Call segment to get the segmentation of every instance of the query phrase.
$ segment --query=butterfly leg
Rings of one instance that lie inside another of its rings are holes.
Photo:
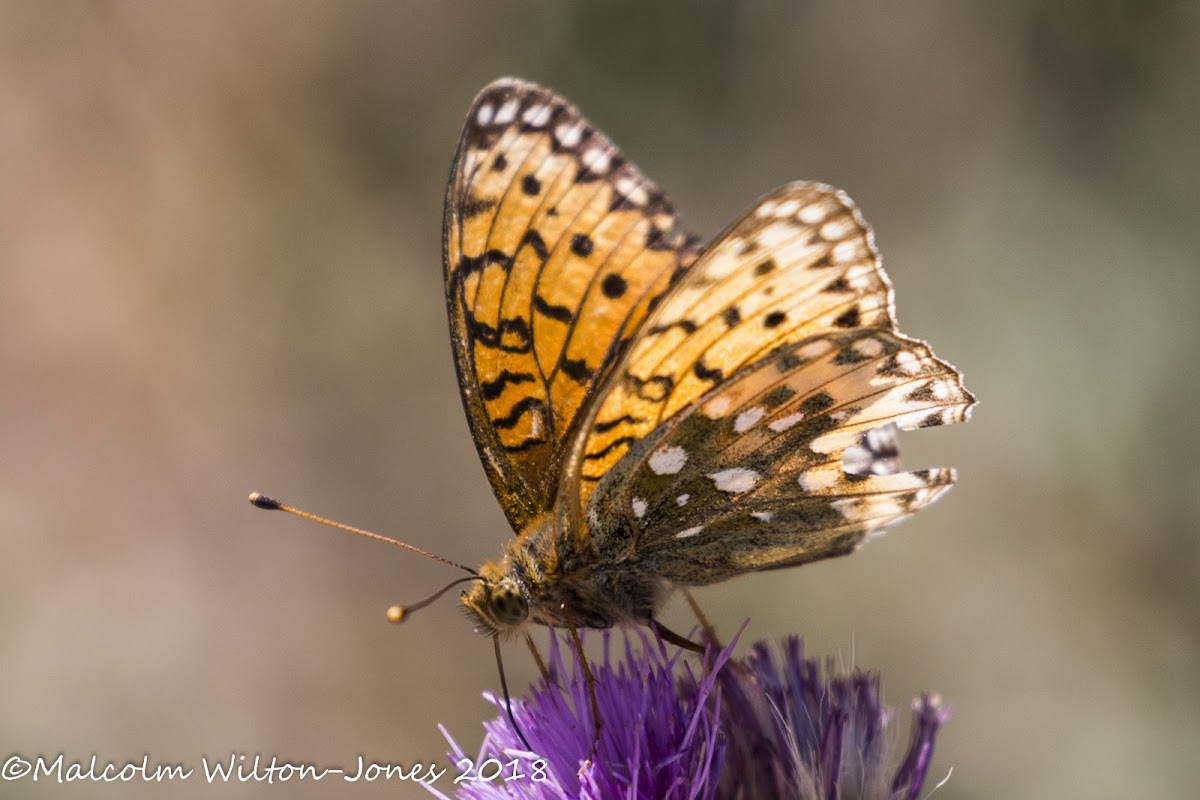
[[[649,622],[663,640],[678,647],[701,654],[705,654],[705,647],[686,638],[676,633],[657,620],[653,619]]]
[[[692,611],[696,616],[708,642],[713,645],[715,650],[721,650],[724,646],[717,636],[715,628],[706,617],[695,598],[686,587],[680,586],[678,587],[684,596]]]
[[[530,635],[526,632],[525,640],[543,679],[549,684],[553,683],[550,673],[546,665]]]
[[[594,735],[589,761],[593,761],[596,757],[601,730],[600,716],[595,688],[595,680],[582,646],[582,642],[572,616],[565,603],[561,608],[567,621],[573,644],[577,654],[579,662],[583,670],[586,684],[588,690],[593,721]]]

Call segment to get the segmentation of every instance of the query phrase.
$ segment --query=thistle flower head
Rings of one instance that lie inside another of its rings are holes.
[[[799,798],[803,800],[912,800],[918,797],[928,770],[936,733],[949,714],[935,695],[923,695],[913,702],[913,728],[908,747],[898,767],[892,768],[886,731],[892,712],[882,704],[879,676],[859,671],[837,675],[804,656],[800,638],[784,639],[776,656],[765,643],[757,643],[746,658],[731,659],[736,640],[713,656],[707,669],[669,649],[661,640],[641,632],[626,636],[623,652],[614,662],[606,633],[603,663],[591,665],[601,720],[600,740],[594,743],[592,708],[584,672],[573,649],[560,647],[552,635],[548,664],[550,679],[539,681],[524,698],[513,700],[513,714],[534,752],[528,751],[505,716],[503,700],[488,696],[501,713],[486,725],[478,763],[492,755],[505,763],[519,755],[525,773],[537,758],[544,759],[543,779],[464,783],[455,788],[461,798],[594,798]],[[465,757],[460,747],[446,734],[455,758]]]
[[[829,663],[823,673],[816,659],[804,659],[802,641],[796,636],[782,641],[778,658],[764,642],[756,643],[747,658],[729,663],[717,676],[722,708],[719,727],[727,747],[718,796],[734,798],[800,798],[807,800],[858,798],[865,800],[905,800],[918,797],[927,772],[937,730],[949,715],[936,696],[927,694],[914,701],[914,728],[907,752],[898,768],[892,769],[886,730],[893,712],[882,704],[879,675],[858,670],[838,675]]]

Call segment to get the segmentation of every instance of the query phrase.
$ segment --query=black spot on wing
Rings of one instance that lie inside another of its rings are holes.
[[[599,433],[605,433],[625,423],[636,424],[645,421],[641,419],[627,414],[614,419],[596,423],[593,427],[594,432]]]
[[[511,429],[517,424],[522,416],[532,411],[545,412],[546,406],[542,399],[535,397],[525,397],[513,405],[508,414],[502,417],[492,419],[492,426],[498,429]]]
[[[762,396],[762,404],[768,408],[774,408],[782,404],[790,399],[796,394],[796,390],[785,384],[780,384],[769,391]]]
[[[697,330],[697,325],[693,322],[686,319],[682,319],[663,325],[658,325],[648,330],[648,334],[660,334],[677,327],[689,335],[693,333]]]
[[[495,380],[480,383],[480,392],[483,398],[487,400],[497,399],[508,385],[531,382],[535,381],[535,376],[528,373],[512,372],[504,369]]]
[[[614,192],[608,209],[610,213],[614,212],[634,209],[639,207],[627,196],[618,192]]]
[[[587,235],[578,233],[573,235],[570,244],[570,249],[574,254],[585,258],[593,252],[594,246],[593,240]]]
[[[631,445],[639,440],[635,437],[631,436],[624,436],[616,439],[611,442],[602,449],[594,453],[587,454],[583,457],[587,460],[594,460],[602,458],[619,447]]]
[[[461,203],[459,207],[462,218],[467,219],[490,211],[496,208],[498,204],[497,200],[474,197],[467,197]]]
[[[931,402],[937,400],[931,383],[925,383],[906,395],[905,400],[912,402]]]
[[[709,368],[703,361],[703,359],[698,359],[693,365],[693,372],[699,379],[715,382],[722,380],[724,376],[722,371],[717,368]]]
[[[889,377],[904,377],[909,374],[906,368],[901,366],[899,361],[898,354],[893,354],[882,364],[877,369],[877,374],[883,375]]]
[[[522,240],[522,244],[528,245],[541,260],[546,260],[549,255],[549,250],[543,238],[536,230],[530,229],[526,233]]]
[[[513,353],[529,353],[532,346],[531,332],[527,323],[523,318],[503,319],[496,328],[478,321],[470,311],[464,311],[464,319],[467,330],[472,339],[494,348]]]
[[[542,185],[538,179],[532,175],[527,175],[522,179],[521,186],[522,190],[526,195],[535,196],[541,192]]]
[[[594,376],[594,370],[590,368],[584,360],[578,360],[570,359],[563,355],[559,361],[558,368],[565,374],[572,379],[581,384],[585,384]]]
[[[513,445],[502,445],[505,451],[509,453],[516,453],[531,449],[545,443],[545,439],[538,437],[529,437],[521,442]]]
[[[606,276],[601,283],[601,289],[604,295],[611,299],[616,299],[622,297],[626,292],[628,285],[624,278],[614,273]]]
[[[460,258],[457,271],[460,276],[464,278],[470,274],[483,271],[486,266],[497,265],[508,271],[512,265],[512,258],[501,250],[492,249],[477,257],[471,257],[464,254]]]
[[[802,400],[798,410],[807,415],[818,413],[827,409],[834,405],[834,399],[827,391],[820,391]]]
[[[848,309],[834,320],[833,324],[838,327],[847,328],[857,327],[860,322],[860,314],[859,307],[856,305]]]
[[[570,322],[573,318],[573,313],[569,307],[551,304],[539,295],[535,294],[533,300],[533,306],[536,311],[549,318],[565,323]]]
[[[671,243],[667,240],[663,230],[655,226],[651,226],[647,234],[645,245],[646,249],[653,251],[660,251],[672,249]]]
[[[781,311],[773,311],[766,315],[766,316],[763,320],[763,327],[770,329],[777,327],[785,321],[787,317],[786,313]]]
[[[666,399],[673,387],[674,381],[670,376],[653,376],[649,379],[643,380],[631,374],[627,373],[625,377],[633,389],[633,393],[644,399],[654,401],[661,401]]]
[[[832,359],[833,364],[841,366],[854,364],[870,360],[870,356],[864,354],[859,352],[852,347],[843,347]]]

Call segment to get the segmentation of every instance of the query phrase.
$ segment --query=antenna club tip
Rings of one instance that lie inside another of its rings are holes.
[[[388,621],[394,624],[398,624],[404,621],[406,615],[404,608],[398,605],[393,605],[387,609],[386,616]]]
[[[280,503],[273,499],[257,492],[252,492],[249,496],[249,502],[256,507],[265,510],[276,510],[280,508]]]

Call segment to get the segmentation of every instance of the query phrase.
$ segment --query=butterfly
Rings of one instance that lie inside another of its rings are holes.
[[[484,470],[516,535],[500,558],[475,571],[460,599],[478,631],[500,641],[531,623],[572,629],[658,623],[656,617],[671,591],[847,554],[873,536],[942,496],[956,480],[952,468],[900,471],[896,431],[964,421],[975,403],[957,370],[896,328],[892,291],[869,226],[846,193],[825,184],[795,181],[768,194],[707,245],[680,228],[671,200],[566,100],[533,83],[503,78],[482,89],[469,110],[447,188],[443,229],[446,302],[462,399]]]

